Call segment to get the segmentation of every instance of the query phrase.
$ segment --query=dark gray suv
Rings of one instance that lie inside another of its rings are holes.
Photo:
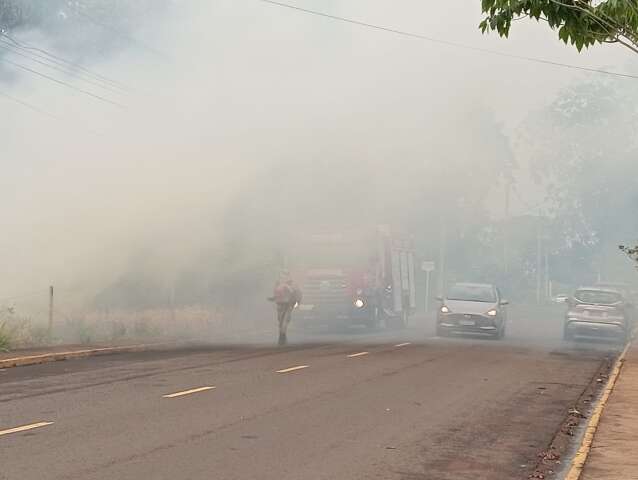
[[[446,336],[452,333],[468,333],[489,335],[496,338],[504,338],[507,320],[506,306],[508,302],[502,298],[499,290],[494,285],[471,283],[457,283],[451,287],[445,297],[439,297],[441,304],[437,316],[436,332],[438,336]]]

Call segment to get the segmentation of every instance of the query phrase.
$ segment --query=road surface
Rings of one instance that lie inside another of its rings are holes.
[[[390,333],[333,335],[292,335],[293,344],[283,349],[265,345],[206,346],[182,350],[115,355],[0,371],[0,478],[8,480],[245,479],[275,480],[326,479],[525,479],[532,472],[539,452],[547,446],[571,405],[577,399],[613,346],[567,345],[556,339],[560,327],[542,328],[542,322],[529,331],[513,324],[510,338],[503,342],[469,338],[432,339],[429,327]]]

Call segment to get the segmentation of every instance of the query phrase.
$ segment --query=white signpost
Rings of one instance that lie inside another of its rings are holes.
[[[426,313],[429,312],[430,302],[430,278],[431,272],[435,271],[435,261],[423,261],[421,265],[422,271],[426,272],[426,284],[425,305],[425,309]]]

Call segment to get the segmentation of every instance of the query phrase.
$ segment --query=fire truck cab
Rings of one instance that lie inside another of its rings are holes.
[[[303,292],[303,300],[295,312],[295,321],[306,327],[321,326],[343,327],[357,325],[371,327],[402,328],[407,326],[408,320],[416,305],[415,266],[413,240],[409,236],[393,233],[388,226],[379,226],[371,229],[361,229],[335,233],[331,232],[301,234],[296,238],[287,263]]]

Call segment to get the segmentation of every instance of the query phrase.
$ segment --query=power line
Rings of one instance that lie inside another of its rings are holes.
[[[70,71],[68,67],[66,68],[55,65],[39,60],[21,52],[13,49],[9,44],[5,44],[0,39],[0,48],[6,49],[5,51],[29,60],[30,61],[43,66],[67,75],[73,75],[74,72]],[[122,95],[121,94],[125,93],[105,84],[89,79],[78,76],[79,79],[94,86],[105,89],[113,93]]]
[[[435,38],[420,34],[405,31],[379,25],[308,9],[294,5],[272,0],[257,0],[264,3],[297,11],[337,21],[356,25],[402,36],[417,39],[461,49],[473,51],[498,56],[564,68],[603,74],[620,77],[638,79],[638,75],[625,74],[621,73],[571,64],[567,64],[539,58],[506,53],[493,50]]]
[[[1,96],[25,107],[31,110],[57,120],[61,120],[60,118],[53,114],[41,109],[38,107],[30,103],[0,91],[0,96]]]
[[[33,74],[49,80],[53,82],[64,86],[101,101],[121,108],[125,108],[125,106],[117,102],[83,89],[77,87],[67,82],[61,80],[28,67],[4,58],[0,58],[0,60],[19,69],[29,72]]]
[[[128,91],[132,90],[122,83],[95,72],[77,64],[77,63],[66,59],[41,48],[25,44],[18,41],[5,33],[0,32],[0,36],[5,38],[4,42],[8,44],[11,43],[13,48],[19,49],[23,51],[28,51],[31,55],[44,60],[50,61],[63,67],[68,68],[75,72],[77,71],[82,72],[95,79],[104,82],[122,90]]]
[[[0,96],[13,102],[17,104],[21,105],[30,110],[55,120],[62,122],[66,122],[65,119],[47,111],[40,108],[30,103],[1,91],[0,92]],[[103,134],[84,127],[87,132],[97,136],[101,136]]]

